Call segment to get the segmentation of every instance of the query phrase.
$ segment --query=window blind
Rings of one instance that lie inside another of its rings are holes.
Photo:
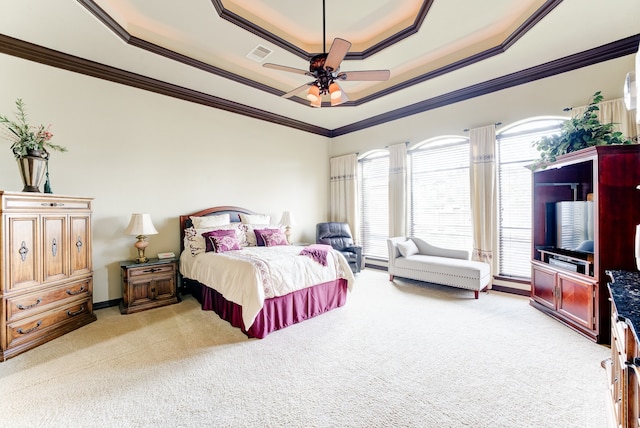
[[[409,152],[410,183],[410,224],[409,228],[411,235],[423,238],[433,245],[449,248],[472,250],[472,230],[470,206],[469,159],[469,141],[462,138],[447,138],[425,144]]]
[[[389,157],[387,152],[385,155],[376,154],[359,160],[360,189],[359,189],[361,213],[360,241],[363,247],[363,254],[369,258],[378,258],[386,260],[388,257],[387,242],[389,226],[388,205],[389,163]]]
[[[526,167],[539,157],[537,150],[531,144],[546,135],[557,133],[562,120],[550,119],[530,121],[512,128],[497,136],[498,172],[499,235],[499,274],[503,276],[530,278],[531,272],[530,262],[531,256],[531,185],[531,170]]]

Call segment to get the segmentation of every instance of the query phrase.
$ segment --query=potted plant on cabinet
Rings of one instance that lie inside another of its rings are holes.
[[[53,135],[50,131],[50,125],[46,127],[43,124],[36,127],[28,124],[27,117],[22,99],[16,99],[17,112],[15,114],[17,120],[11,120],[6,116],[0,115],[0,122],[4,127],[5,131],[3,137],[12,142],[11,149],[18,163],[23,181],[24,185],[23,192],[39,192],[39,186],[44,176],[49,156],[49,150],[53,150],[65,152],[66,148],[51,142]]]
[[[604,99],[600,90],[593,95],[584,113],[580,116],[569,119],[564,122],[559,133],[551,136],[546,136],[533,143],[540,154],[540,158],[532,165],[533,169],[543,168],[548,164],[556,161],[558,156],[589,147],[601,145],[610,145],[631,144],[635,141],[626,137],[620,132],[614,130],[616,123],[601,123],[597,116],[598,104]]]

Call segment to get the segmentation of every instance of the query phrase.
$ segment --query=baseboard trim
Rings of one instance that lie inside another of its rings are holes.
[[[93,304],[93,309],[95,310],[109,308],[107,307],[119,306],[121,299],[114,299],[110,300],[96,303]]]
[[[498,291],[513,294],[524,296],[530,296],[530,291],[512,287],[510,287],[502,285],[496,285],[494,284],[491,289],[494,291]]]

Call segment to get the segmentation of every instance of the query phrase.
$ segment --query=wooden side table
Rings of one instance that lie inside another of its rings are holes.
[[[123,298],[120,304],[120,310],[123,315],[180,302],[177,293],[177,259],[159,259],[155,258],[145,263],[140,263],[130,260],[120,262],[123,291]]]

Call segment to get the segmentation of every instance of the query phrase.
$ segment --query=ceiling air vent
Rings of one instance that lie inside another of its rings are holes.
[[[273,52],[273,51],[264,46],[260,45],[257,45],[254,49],[247,54],[247,58],[251,59],[257,62],[261,62],[269,55]]]

